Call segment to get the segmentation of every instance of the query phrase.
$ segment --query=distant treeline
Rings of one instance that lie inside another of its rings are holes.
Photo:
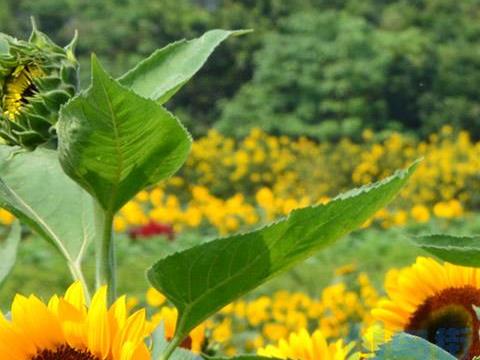
[[[202,72],[167,105],[176,111],[194,134],[200,135],[213,125],[228,135],[242,136],[255,126],[276,134],[298,135],[305,134],[320,139],[334,139],[343,136],[357,137],[365,127],[378,131],[395,129],[424,135],[436,130],[446,123],[480,135],[480,2],[476,0],[294,0],[96,0],[0,0],[0,31],[23,37],[28,35],[30,14],[35,16],[40,27],[58,42],[67,44],[76,28],[80,33],[78,53],[83,68],[83,86],[88,86],[89,53],[93,51],[105,60],[111,73],[117,76],[157,48],[178,39],[195,37],[212,28],[255,29],[255,33],[230,40],[220,47]]]

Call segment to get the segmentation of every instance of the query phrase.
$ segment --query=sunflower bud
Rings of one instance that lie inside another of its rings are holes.
[[[28,41],[18,40],[0,33],[0,138],[9,145],[19,145],[26,148],[32,149],[41,144],[49,142],[55,143],[56,134],[54,127],[57,121],[60,107],[74,95],[78,86],[78,64],[73,52],[76,41],[76,35],[69,45],[64,48],[57,45],[47,36],[36,29],[33,22],[33,31]]]

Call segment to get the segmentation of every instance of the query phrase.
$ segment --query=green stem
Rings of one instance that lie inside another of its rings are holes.
[[[173,338],[169,343],[162,354],[160,356],[159,360],[168,360],[171,356],[175,350],[180,344],[182,342],[182,338],[178,337],[178,335],[174,337]]]
[[[106,211],[97,204],[96,207],[97,238],[96,255],[96,285],[97,289],[104,285],[108,285],[108,294],[109,302],[112,303],[116,298],[116,255],[113,237],[113,222],[114,216],[113,212]]]

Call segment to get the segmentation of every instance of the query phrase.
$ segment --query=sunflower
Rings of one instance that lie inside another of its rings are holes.
[[[85,298],[80,283],[74,283],[66,292],[63,297],[53,296],[47,305],[33,295],[26,297],[17,294],[11,308],[11,320],[0,314],[0,359],[5,360],[141,360],[150,359],[150,354],[144,342],[145,337],[149,335],[149,327],[145,318],[145,310],[140,310],[129,316],[126,309],[126,297],[120,297],[111,307],[107,309],[107,287],[100,288],[94,296],[90,306],[86,306]]]
[[[378,305],[372,312],[373,316],[382,323],[387,332],[405,332],[422,337],[431,342],[441,347],[459,359],[472,359],[480,354],[480,342],[478,336],[480,324],[473,306],[480,306],[480,270],[473,268],[463,267],[445,263],[440,263],[430,258],[419,257],[414,265],[403,269],[388,272],[385,284],[388,298],[379,301]]]
[[[291,333],[288,339],[281,339],[277,345],[268,345],[264,348],[259,349],[257,353],[261,356],[273,357],[281,359],[302,360],[351,360],[359,358],[359,354],[355,353],[352,354],[352,350],[355,345],[354,343],[344,344],[343,340],[338,340],[333,343],[328,343],[322,333],[318,329],[311,336],[304,328],[297,333]]]
[[[56,138],[55,125],[58,120],[60,107],[76,94],[78,89],[78,63],[74,54],[74,50],[77,38],[75,36],[71,43],[65,47],[60,47],[33,25],[32,33],[28,41],[15,39],[5,34],[0,33],[0,138],[9,145],[19,145],[33,150],[38,145],[47,143],[52,146],[56,146]]]

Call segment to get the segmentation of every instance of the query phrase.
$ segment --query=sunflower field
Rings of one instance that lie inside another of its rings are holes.
[[[330,138],[268,131],[260,123],[240,136],[226,135],[215,127],[195,138],[168,104],[206,63],[220,44],[253,36],[250,30],[210,30],[195,39],[175,41],[143,58],[121,76],[113,76],[93,52],[90,61],[90,85],[82,87],[77,49],[78,34],[65,46],[58,45],[32,21],[32,31],[26,41],[0,32],[0,359],[11,360],[422,360],[480,360],[480,236],[480,143],[477,133],[445,124],[426,136],[391,128],[378,131],[365,125],[359,135]]]

